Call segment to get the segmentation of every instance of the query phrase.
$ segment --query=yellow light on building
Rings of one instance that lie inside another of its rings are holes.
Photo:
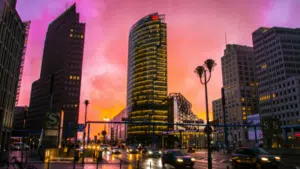
[[[73,76],[69,76],[69,79],[72,80],[73,78]]]
[[[83,40],[84,36],[83,35],[80,36]]]
[[[69,31],[73,32],[75,30],[72,29]]]
[[[73,37],[73,34],[70,34],[70,37]]]

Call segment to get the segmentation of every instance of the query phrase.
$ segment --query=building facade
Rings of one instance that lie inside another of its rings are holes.
[[[25,36],[25,26],[22,21],[15,8],[15,1],[0,0],[0,132],[0,159],[7,158],[8,154],[9,140],[13,123],[13,111],[15,104],[19,77],[22,58]]]
[[[260,28],[252,34],[256,65],[256,72],[258,83],[259,106],[262,120],[269,118],[278,119],[281,123],[281,125],[300,125],[300,90],[299,86],[300,66],[300,29],[282,28],[274,27],[272,28]],[[271,144],[271,140],[267,140],[267,144]],[[292,132],[290,127],[288,132]],[[290,137],[295,137],[292,133]]]
[[[218,122],[219,124],[223,124],[224,118],[223,113],[223,109],[222,98],[218,98],[220,99],[217,99],[213,101],[212,102],[213,118],[213,120]]]
[[[137,23],[133,25],[130,31],[129,40],[128,75],[127,84],[127,101],[126,112],[129,119],[135,122],[163,122],[167,121],[167,113],[166,106],[162,104],[163,100],[167,97],[167,38],[166,24],[164,21],[164,15],[160,15],[157,13],[153,13],[142,18]],[[147,125],[128,125],[127,132],[127,138],[129,142],[133,142],[140,141],[150,143],[151,139],[150,132],[153,130]],[[167,130],[167,126],[157,125],[155,129],[155,134],[156,136],[160,135],[163,131]]]
[[[192,111],[192,104],[180,93],[170,93],[168,96],[167,102],[169,107],[168,112],[168,122],[171,123],[180,123],[178,124],[187,123],[199,123],[199,119]],[[195,126],[171,125],[173,126],[169,126],[168,130],[170,131],[177,130],[193,130]],[[196,126],[195,130],[199,129]]]
[[[226,45],[226,49],[224,51],[224,55],[221,59],[222,65],[222,70],[223,84],[225,96],[225,104],[227,120],[227,124],[232,125],[242,125],[247,124],[247,116],[258,112],[257,104],[257,85],[255,76],[254,65],[254,52],[252,47],[245,46],[233,44],[229,44],[231,45]],[[247,138],[248,134],[246,129],[243,127],[229,127],[228,130],[229,136],[228,138],[230,142],[235,143],[243,143],[247,142]],[[218,103],[218,101],[214,103]]]
[[[57,110],[64,110],[63,138],[76,137],[76,128],[78,120],[80,101],[80,93],[82,74],[82,66],[85,32],[85,24],[80,22],[79,17],[79,13],[76,12],[76,3],[69,8],[49,25],[46,37],[42,62],[40,78],[34,82],[33,81],[30,100],[30,107],[28,117],[27,128],[31,130],[42,130],[44,123],[44,115],[48,112],[50,107]]]
[[[22,78],[24,66],[26,52],[28,39],[30,27],[31,21],[26,21],[25,23],[24,21],[25,31],[25,37],[23,51],[21,62],[20,69],[19,79],[17,89],[16,97],[16,101],[15,105],[18,105],[18,103],[21,87]]]
[[[110,140],[115,142],[116,143],[120,143],[124,141],[126,141],[126,125],[124,124],[110,124],[109,126],[109,130],[108,134],[110,135]],[[122,111],[111,119],[111,122],[122,122],[125,117],[126,119],[126,111],[124,108]]]

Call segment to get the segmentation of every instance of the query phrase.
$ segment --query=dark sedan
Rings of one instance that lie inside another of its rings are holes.
[[[162,153],[162,152],[156,149],[148,149],[147,154],[146,152],[147,157],[155,157],[153,158],[157,157],[161,157]]]
[[[238,169],[242,168],[249,169],[278,169],[280,165],[280,157],[272,155],[271,155],[263,149],[261,148],[238,148],[232,156],[232,169]]]
[[[193,158],[190,156],[178,150],[169,150],[171,151],[164,152],[162,156],[162,165],[169,164],[174,166],[174,167],[179,169],[187,167],[193,168],[195,162],[195,158]]]

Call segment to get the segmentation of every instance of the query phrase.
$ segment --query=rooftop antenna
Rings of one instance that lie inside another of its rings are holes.
[[[227,47],[227,36],[225,31],[225,43]]]

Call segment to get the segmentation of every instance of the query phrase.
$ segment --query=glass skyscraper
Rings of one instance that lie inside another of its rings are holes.
[[[164,21],[164,16],[157,13],[153,13],[142,18],[137,23],[133,25],[130,31],[129,40],[128,75],[127,86],[127,105],[126,112],[129,120],[135,122],[167,122],[167,109],[164,101],[167,97],[167,59],[166,24]],[[151,139],[153,130],[152,126],[148,125],[131,125],[129,124],[127,128],[127,138],[129,142],[149,143]],[[167,129],[167,126],[162,125],[158,125],[154,127],[155,138]]]

